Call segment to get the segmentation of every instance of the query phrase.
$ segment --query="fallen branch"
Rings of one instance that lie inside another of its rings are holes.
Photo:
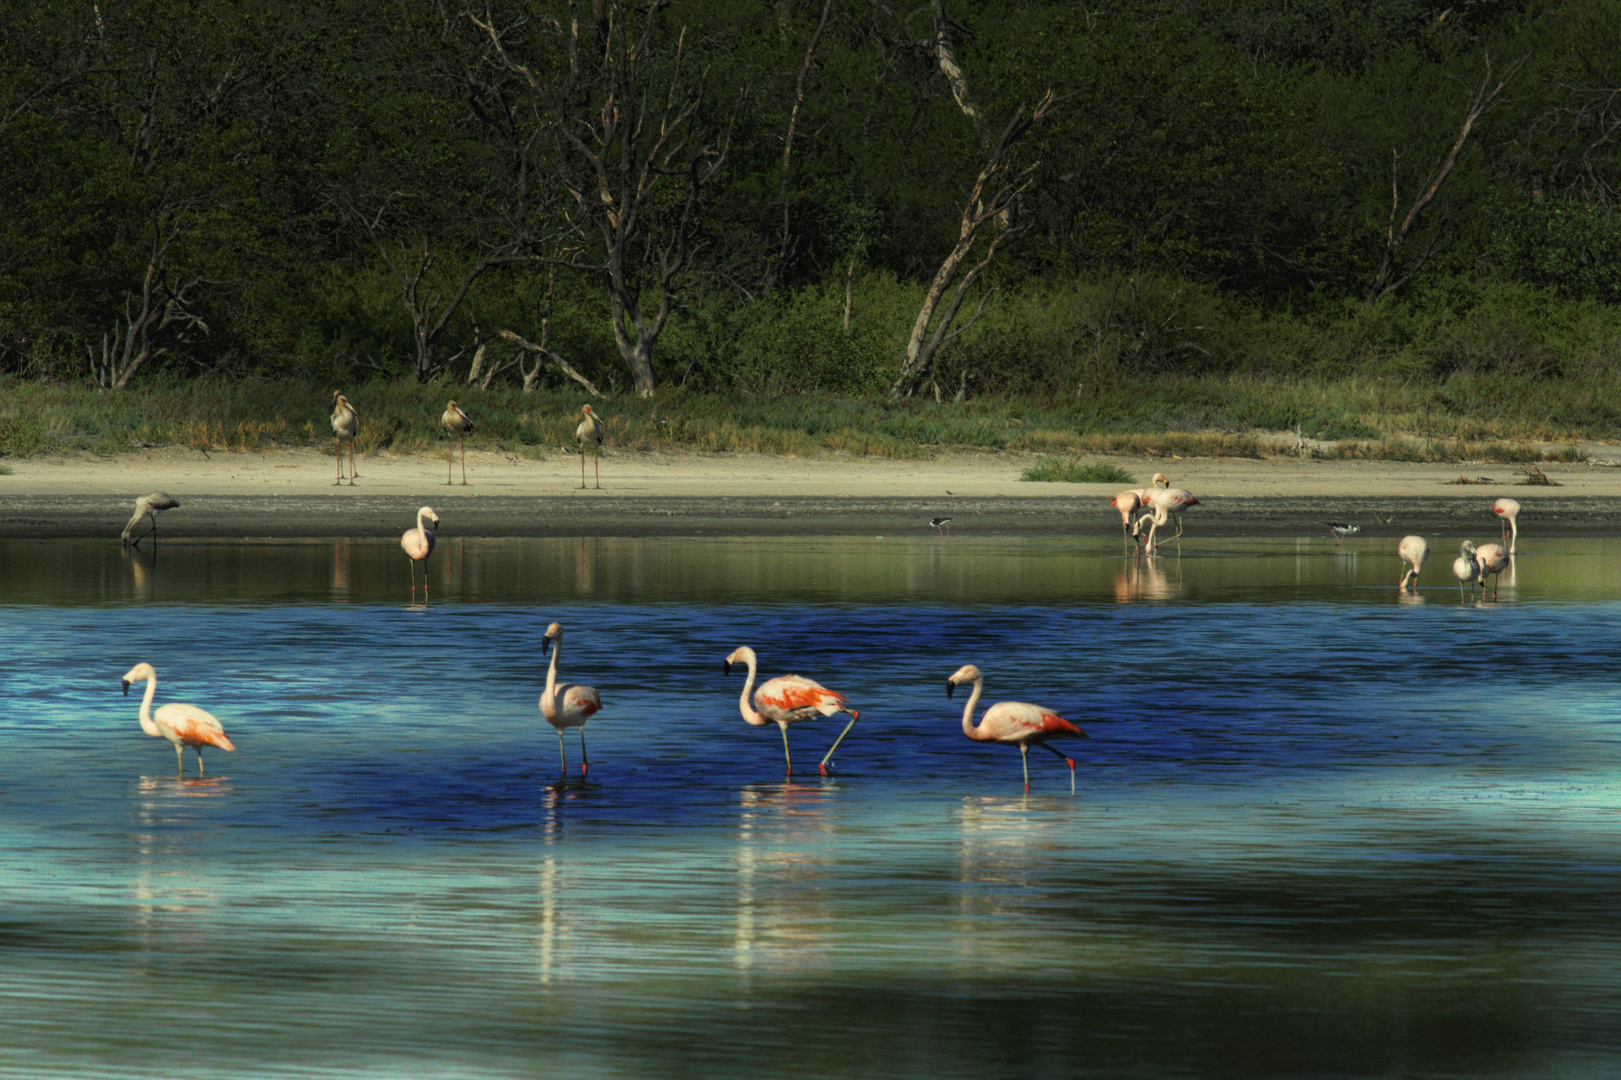
[[[561,356],[548,348],[534,343],[509,330],[500,330],[497,335],[527,350],[551,360],[569,377],[581,385],[587,392],[596,397],[604,397],[589,379],[579,372]]]

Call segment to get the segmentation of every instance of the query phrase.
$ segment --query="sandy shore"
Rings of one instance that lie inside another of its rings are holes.
[[[314,451],[205,454],[172,448],[100,458],[84,455],[4,460],[13,473],[0,476],[0,537],[117,536],[138,493],[163,490],[183,504],[161,520],[165,536],[390,536],[409,526],[417,505],[434,505],[450,535],[852,534],[927,531],[927,518],[949,514],[956,532],[1035,534],[1107,534],[1120,526],[1106,502],[1118,486],[1024,482],[1018,478],[1038,455],[956,452],[917,462],[829,455],[807,459],[731,454],[617,452],[602,458],[603,490],[578,490],[578,459],[560,454],[538,461],[471,452],[466,460],[469,486],[445,485],[443,458],[381,455],[361,459],[359,484],[333,487],[334,458]],[[1546,534],[1621,533],[1621,469],[1583,465],[1544,466],[1558,487],[1525,487],[1518,467],[1278,459],[1112,459],[1144,484],[1159,470],[1203,500],[1189,528],[1214,535],[1255,533],[1318,534],[1325,519],[1355,521],[1368,536],[1472,528],[1483,536],[1495,530],[1487,507],[1501,494],[1525,503],[1523,522]],[[1460,474],[1493,482],[1469,486],[1451,484]]]

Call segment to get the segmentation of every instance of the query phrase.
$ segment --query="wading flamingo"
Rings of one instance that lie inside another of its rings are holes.
[[[1498,575],[1510,565],[1510,555],[1499,544],[1485,544],[1479,546],[1474,555],[1477,566],[1477,579],[1484,597],[1484,578],[1489,575],[1493,577],[1493,599],[1497,599],[1498,587]]]
[[[189,704],[169,703],[152,712],[151,707],[156,687],[156,672],[151,665],[143,662],[135,665],[122,678],[123,693],[127,696],[132,683],[145,680],[146,685],[139,713],[140,727],[149,736],[165,738],[175,746],[179,773],[184,776],[183,747],[190,745],[196,751],[198,762],[198,775],[202,776],[204,771],[201,749],[203,744],[234,752],[234,746],[225,733],[219,720],[203,709]]]
[[[1187,509],[1199,505],[1199,501],[1183,488],[1156,487],[1147,491],[1144,506],[1145,514],[1139,520],[1139,526],[1143,520],[1163,509],[1166,514],[1174,514],[1177,519],[1177,532],[1170,540],[1178,541],[1183,534],[1182,515]],[[1163,474],[1156,474],[1154,479],[1157,484],[1165,479]],[[1156,521],[1155,525],[1164,525],[1165,521]]]
[[[1508,554],[1514,554],[1517,541],[1517,518],[1522,506],[1515,500],[1506,497],[1495,500],[1492,507],[1492,512],[1500,517],[1503,528],[1503,537],[1509,541]]]
[[[424,506],[419,509],[416,519],[416,528],[406,531],[399,541],[410,562],[412,578],[411,595],[414,602],[415,586],[415,567],[417,563],[424,563],[424,577],[423,581],[424,599],[427,599],[428,591],[425,561],[431,554],[435,544],[435,534],[424,527],[424,518],[430,519],[436,527],[439,523],[439,519],[431,507]]]
[[[584,456],[588,443],[592,450],[596,484],[596,488],[600,489],[600,448],[605,436],[605,427],[590,405],[586,403],[581,410],[581,419],[576,429],[576,439],[581,461],[581,489],[585,488]]]
[[[1130,533],[1131,515],[1137,511],[1142,505],[1144,492],[1138,489],[1119,492],[1111,498],[1109,506],[1120,514],[1122,521],[1123,539],[1129,539]]]
[[[441,423],[447,430],[452,438],[459,439],[462,451],[462,485],[467,486],[465,471],[465,437],[474,430],[472,421],[453,399],[448,403],[447,408],[441,417]],[[451,471],[454,461],[454,455],[448,438],[447,441],[447,485],[452,484]]]
[[[349,452],[350,474],[349,478],[351,486],[358,477],[354,457],[354,441],[358,428],[358,413],[341,392],[334,392],[335,403],[331,416],[331,426],[337,441],[338,456],[337,475],[334,486],[338,486],[344,480],[343,459],[344,448],[347,443]]]
[[[1046,743],[1047,738],[1063,736],[1088,737],[1077,725],[1040,706],[1018,702],[1000,702],[988,708],[977,726],[973,723],[973,714],[982,693],[984,678],[977,666],[969,663],[947,678],[946,691],[949,700],[958,684],[972,681],[973,689],[963,713],[963,733],[974,741],[990,741],[1017,745],[1021,752],[1025,789],[1029,788],[1027,751],[1031,745],[1040,746],[1060,757],[1069,766],[1073,793],[1075,785],[1075,761]]]
[[[546,629],[542,643],[542,656],[551,648],[551,658],[544,691],[538,702],[544,719],[557,729],[563,774],[567,774],[566,755],[564,747],[563,729],[570,727],[579,728],[582,758],[582,777],[586,774],[589,765],[584,738],[584,726],[587,720],[601,709],[601,700],[597,690],[591,687],[574,684],[558,684],[557,679],[563,635],[561,625],[553,621]]]
[[[729,675],[734,664],[746,665],[748,674],[740,698],[740,708],[743,719],[752,726],[763,726],[774,721],[781,729],[788,776],[793,775],[787,737],[788,724],[844,712],[852,717],[820,763],[819,770],[824,777],[829,772],[828,765],[839,744],[859,717],[859,712],[847,705],[845,695],[824,687],[813,680],[792,674],[774,678],[762,684],[753,696],[754,706],[749,703],[757,672],[757,658],[753,649],[746,646],[735,650],[725,658],[723,673]]]
[[[1411,580],[1416,593],[1418,579],[1429,552],[1427,541],[1422,536],[1410,535],[1403,538],[1398,545],[1398,554],[1406,567],[1398,586],[1399,591],[1404,591]]]
[[[138,546],[139,542],[148,535],[156,536],[156,513],[179,507],[180,503],[162,492],[153,492],[137,498],[133,515],[122,531],[121,538],[125,545]],[[131,532],[144,516],[150,518],[150,527],[149,532],[131,541]]]
[[[1479,564],[1476,558],[1476,547],[1471,541],[1465,540],[1461,545],[1459,557],[1454,561],[1453,571],[1460,583],[1460,598],[1463,599],[1466,582],[1472,597],[1474,583],[1479,574]]]

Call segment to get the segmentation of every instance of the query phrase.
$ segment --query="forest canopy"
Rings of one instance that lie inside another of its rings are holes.
[[[339,0],[290,5],[258,0],[118,0],[46,5],[0,0],[0,231],[0,374],[116,385],[166,374],[350,379],[366,375],[650,392],[656,387],[859,394],[1074,393],[1121,375],[1257,372],[1440,378],[1461,370],[1557,375],[1621,367],[1621,227],[1615,212],[1621,181],[1621,24],[1608,2],[1252,0],[888,4],[872,0],[622,2]]]

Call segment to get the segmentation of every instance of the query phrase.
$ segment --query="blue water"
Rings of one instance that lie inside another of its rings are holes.
[[[1144,570],[1103,549],[1004,543],[1021,583],[1032,559],[1068,592],[1046,603],[1040,584],[998,586],[997,543],[873,550],[874,578],[851,582],[864,543],[759,542],[753,599],[736,595],[711,543],[661,541],[657,581],[626,582],[648,564],[633,548],[588,567],[603,602],[580,597],[578,550],[565,541],[510,542],[461,552],[463,582],[424,607],[375,599],[396,591],[386,548],[356,550],[341,597],[254,552],[265,580],[301,580],[291,596],[147,603],[90,548],[53,566],[56,605],[13,575],[0,617],[0,738],[0,1075],[691,1076],[1592,1076],[1621,1066],[1621,693],[1621,603],[1587,567],[1592,548],[1546,540],[1496,604],[1466,604],[1433,561],[1420,604],[1396,600],[1394,559],[1370,544],[1358,566],[1330,544],[1294,550],[1229,542]],[[779,735],[744,725],[721,659],[741,643],[758,649],[766,675],[798,670],[844,692],[863,711],[826,780],[814,768],[843,719],[794,726],[795,779],[785,783]],[[1053,756],[1033,752],[1027,793],[1015,749],[966,741],[943,680],[966,661],[986,670],[986,700],[1033,700],[1080,723],[1077,794]],[[188,700],[218,714],[238,749],[177,780],[169,744],[142,735],[118,677],[140,659],[159,670],[158,703]],[[539,719],[542,628],[564,624],[563,676],[598,687],[605,707],[586,729],[592,769],[560,779],[556,734]],[[200,566],[228,566],[245,549],[216,543],[163,553],[145,582],[183,588]],[[805,598],[765,602],[786,547]],[[1120,580],[1167,584],[1122,595]]]

